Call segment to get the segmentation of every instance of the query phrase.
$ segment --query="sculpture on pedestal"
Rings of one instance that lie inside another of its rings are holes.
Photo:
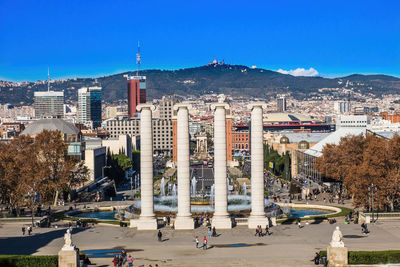
[[[71,234],[71,230],[68,228],[64,236],[65,243],[63,247],[63,249],[65,248],[67,249],[74,248],[74,246],[72,242]]]
[[[333,247],[344,247],[343,237],[342,233],[339,228],[339,226],[337,226],[332,235],[332,239],[330,243],[330,246]]]

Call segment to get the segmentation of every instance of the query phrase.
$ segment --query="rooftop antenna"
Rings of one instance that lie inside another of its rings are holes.
[[[47,80],[48,93],[50,90],[50,79],[49,66],[48,69],[48,82]]]
[[[140,44],[138,40],[138,53],[136,55],[136,62],[138,65],[138,67],[136,75],[139,76],[140,66],[141,61],[140,48]]]

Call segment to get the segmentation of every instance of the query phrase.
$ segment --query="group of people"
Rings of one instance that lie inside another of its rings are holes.
[[[208,241],[205,235],[203,239],[203,244],[202,246],[203,250],[207,250],[207,247]],[[195,240],[196,248],[199,248],[199,241],[200,243],[198,236],[196,236]]]
[[[24,236],[27,229],[28,233],[28,235],[31,235],[32,231],[32,226],[28,226],[26,230],[25,228],[23,225],[22,230],[22,235]]]
[[[265,232],[264,234],[263,231],[263,230],[261,225],[258,225],[256,229],[255,237],[256,236],[258,235],[260,237],[268,235],[269,235],[273,234],[269,231],[269,225],[266,225]]]
[[[132,267],[134,259],[129,253],[128,257],[127,254],[125,250],[122,250],[120,254],[114,256],[114,257],[112,261],[115,267],[121,267],[126,263],[128,263],[128,267]]]
[[[214,236],[212,237],[217,237],[216,229],[214,226],[212,229],[210,225],[208,228],[207,234],[208,232],[208,237]]]

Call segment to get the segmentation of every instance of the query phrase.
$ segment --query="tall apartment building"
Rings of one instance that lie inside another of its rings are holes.
[[[128,92],[128,117],[131,118],[135,117],[136,109],[137,105],[141,103],[146,103],[146,76],[131,76],[127,78]]]
[[[92,87],[83,87],[78,90],[78,118],[79,122],[83,123],[91,128],[96,128],[101,126],[102,116],[102,108],[101,104],[102,96],[102,88],[98,86],[94,86]]]
[[[277,98],[277,112],[286,112],[287,110],[286,96],[282,95]]]
[[[153,126],[153,148],[154,152],[159,153],[163,153],[168,155],[172,155],[173,143],[173,135],[172,120],[173,106],[176,102],[175,98],[171,96],[165,96],[159,103],[160,118],[153,118],[152,122]],[[110,134],[110,138],[118,138],[119,135],[126,134],[132,137],[140,135],[140,117],[133,117],[126,119],[112,119],[106,121],[106,129]]]
[[[350,113],[350,101],[342,100],[340,101],[335,101],[334,104],[334,110],[336,114],[345,114]]]
[[[35,117],[39,119],[40,118],[50,118],[48,117],[57,118],[64,118],[64,91],[38,91],[34,93],[34,99]]]

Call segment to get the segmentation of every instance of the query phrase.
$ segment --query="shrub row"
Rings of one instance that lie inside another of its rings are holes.
[[[57,255],[45,256],[41,256],[21,255],[0,255],[0,266],[5,267],[24,267],[28,266],[37,267],[57,267],[58,265],[58,257]]]
[[[398,250],[390,250],[388,251],[349,251],[348,254],[348,260],[349,264],[390,264],[388,263],[395,264],[400,263],[400,251]],[[321,257],[325,257],[327,256],[327,252],[325,249],[324,251],[320,251],[320,255]]]

